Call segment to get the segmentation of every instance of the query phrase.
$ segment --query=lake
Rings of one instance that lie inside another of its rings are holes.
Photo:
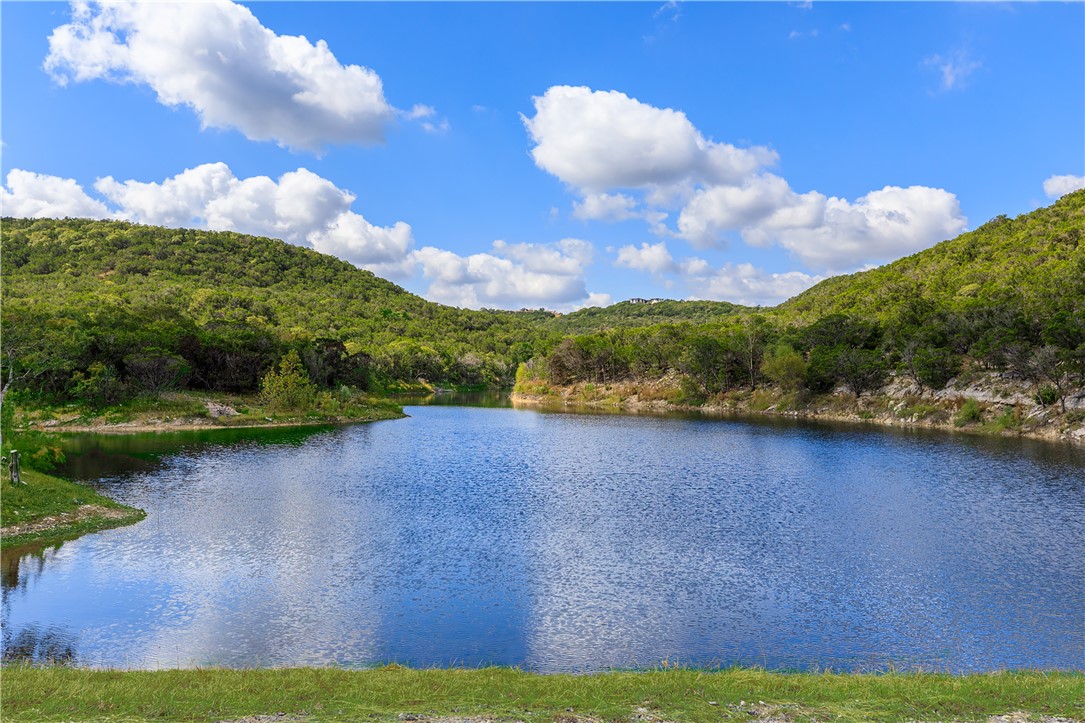
[[[363,667],[388,662],[417,666],[515,665],[542,672],[654,667],[755,665],[778,669],[987,671],[1008,668],[1085,668],[1085,450],[1059,444],[780,420],[747,421],[704,417],[547,413],[492,406],[409,406],[409,419],[334,428],[71,438],[68,474],[90,480],[97,489],[148,512],[146,521],[40,550],[3,552],[3,657],[65,660],[78,665],[128,668],[331,665]]]

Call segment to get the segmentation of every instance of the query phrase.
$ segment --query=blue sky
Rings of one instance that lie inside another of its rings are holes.
[[[829,275],[867,268],[925,248],[998,215],[1028,212],[1085,182],[1085,3],[283,3],[89,6],[6,2],[1,5],[3,214],[21,216],[100,216],[167,225],[230,229],[273,236],[340,256],[434,300],[465,306],[569,309],[637,296],[722,299],[752,304],[774,304]]]

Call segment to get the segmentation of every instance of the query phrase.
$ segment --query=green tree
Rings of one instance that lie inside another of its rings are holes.
[[[785,390],[796,391],[802,386],[807,370],[807,363],[801,354],[784,342],[766,350],[761,368],[762,374]]]
[[[316,390],[303,367],[299,355],[295,350],[290,350],[280,361],[278,367],[270,370],[261,381],[261,401],[269,408],[275,411],[287,411],[304,410],[311,406],[315,397]]]

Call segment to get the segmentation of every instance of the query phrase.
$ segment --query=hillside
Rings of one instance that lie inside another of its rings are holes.
[[[63,395],[75,373],[84,373],[95,361],[120,374],[130,365],[124,359],[147,350],[184,358],[191,386],[235,390],[254,388],[257,375],[272,365],[288,346],[301,348],[311,372],[324,381],[362,381],[376,373],[390,379],[449,379],[466,383],[495,383],[508,378],[518,362],[531,356],[539,336],[533,316],[551,317],[547,312],[504,312],[464,310],[429,302],[346,262],[280,241],[234,233],[160,228],[115,221],[4,219],[2,225],[2,268],[5,372],[10,357],[18,374],[27,372],[27,389]]]
[[[1085,299],[1085,189],[1066,195],[1051,206],[1014,218],[998,217],[968,233],[882,267],[860,273],[829,278],[777,307],[787,317],[810,321],[832,313],[854,314],[887,319],[898,311],[903,301],[920,296],[941,309],[960,311],[1007,301],[1032,306],[1063,306],[1065,301]]]
[[[263,374],[294,349],[317,385],[386,389],[422,378],[435,383],[509,385],[519,364],[534,358],[533,376],[568,382],[658,377],[677,373],[690,381],[690,398],[704,397],[743,384],[753,387],[772,376],[817,392],[849,379],[857,395],[894,370],[935,389],[962,367],[974,366],[1045,378],[1061,400],[1085,367],[1085,190],[1015,220],[999,217],[976,230],[879,269],[830,279],[773,309],[751,309],[722,302],[625,302],[559,316],[545,311],[468,311],[429,302],[346,262],[280,241],[234,233],[159,228],[114,221],[4,219],[2,224],[3,384],[39,397],[105,402],[127,396],[176,388],[253,392]],[[1043,372],[1040,351],[1051,359]]]
[[[549,353],[534,357],[518,373],[517,390],[523,400],[550,399],[630,406],[663,403],[755,411],[768,408],[826,416],[834,408],[869,419],[936,416],[940,425],[951,419],[975,425],[997,413],[999,430],[1050,430],[1065,422],[1067,430],[1085,418],[1085,190],[1065,196],[1056,204],[1013,219],[999,217],[976,230],[881,268],[828,280],[777,307],[763,310],[735,308],[704,322],[607,329],[566,338]],[[956,406],[971,398],[972,404],[960,418]],[[879,401],[859,403],[861,398],[880,394]]]
[[[568,334],[587,333],[606,329],[648,327],[656,324],[685,322],[702,323],[716,321],[725,316],[751,309],[726,302],[706,301],[681,301],[665,299],[640,300],[639,302],[625,301],[605,307],[589,307],[569,314],[559,315],[544,321],[544,327]]]

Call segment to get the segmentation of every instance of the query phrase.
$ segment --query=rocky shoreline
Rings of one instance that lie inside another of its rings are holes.
[[[949,382],[942,390],[923,390],[909,380],[897,377],[877,392],[858,398],[841,388],[827,395],[806,395],[774,388],[733,391],[707,399],[702,405],[684,401],[677,376],[649,382],[619,382],[607,385],[583,384],[527,390],[519,389],[511,395],[514,404],[540,407],[613,409],[628,412],[655,412],[690,411],[723,416],[759,415],[863,424],[1028,438],[1085,445],[1085,388],[1067,394],[1065,414],[1058,404],[1039,405],[1027,385],[1004,375],[992,373]]]

